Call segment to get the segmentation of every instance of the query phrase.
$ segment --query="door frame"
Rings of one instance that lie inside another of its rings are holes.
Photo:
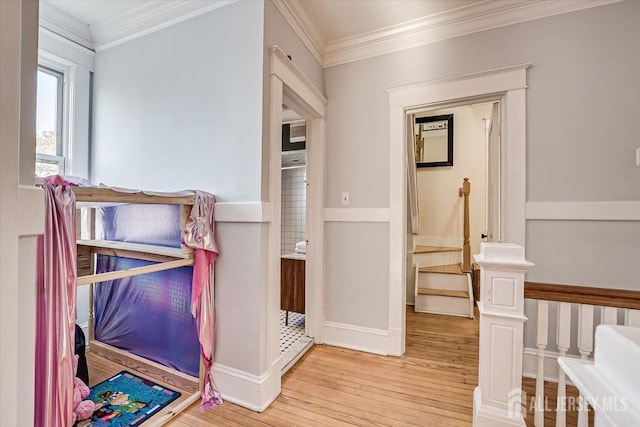
[[[526,185],[526,71],[531,64],[524,64],[494,70],[392,88],[387,90],[389,97],[390,166],[389,279],[388,348],[387,354],[401,356],[405,352],[406,314],[406,270],[405,261],[407,208],[406,157],[406,114],[418,110],[465,104],[482,99],[501,101],[502,115],[502,128],[500,192],[502,201],[500,208],[500,227],[502,231],[502,241],[525,246],[526,224],[525,217]]]
[[[269,145],[270,155],[269,199],[272,205],[272,215],[270,227],[268,250],[268,300],[267,315],[269,320],[267,330],[267,348],[269,360],[272,364],[273,376],[277,376],[278,395],[280,388],[280,352],[279,348],[280,330],[279,322],[280,300],[281,214],[282,108],[283,100],[306,120],[307,132],[306,146],[307,164],[307,235],[308,245],[305,264],[305,286],[306,290],[305,313],[305,331],[317,343],[322,343],[322,326],[324,318],[324,222],[323,213],[324,205],[325,135],[325,120],[327,99],[286,55],[279,47],[275,46],[269,49],[270,57]]]

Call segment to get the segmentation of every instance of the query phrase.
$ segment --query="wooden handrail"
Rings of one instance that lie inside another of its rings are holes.
[[[465,273],[471,273],[471,259],[470,236],[469,204],[470,186],[469,178],[464,178],[462,186],[459,190],[459,197],[464,197],[464,226],[463,233],[464,237],[463,248],[463,254],[462,271]]]
[[[640,291],[612,289],[570,285],[530,282],[525,282],[524,291],[524,298],[531,299],[592,305],[630,309],[640,309]]]

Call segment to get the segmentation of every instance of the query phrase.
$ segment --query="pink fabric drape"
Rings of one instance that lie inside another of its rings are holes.
[[[74,332],[76,297],[76,229],[75,195],[68,186],[55,186],[43,181],[38,184],[43,188],[45,196],[45,232],[38,239],[36,344],[35,408],[34,423],[35,427],[68,427],[72,425],[73,373]]]
[[[191,313],[196,319],[201,352],[205,367],[205,374],[203,390],[201,392],[201,411],[207,410],[222,403],[222,398],[212,378],[212,373],[214,350],[214,322],[212,266],[213,262],[218,256],[218,251],[214,236],[214,209],[215,199],[213,195],[200,191],[196,191],[195,201],[189,217],[183,231],[182,240],[185,245],[194,249],[194,263],[191,304]]]

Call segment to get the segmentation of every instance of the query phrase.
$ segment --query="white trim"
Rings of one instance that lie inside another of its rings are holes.
[[[304,107],[305,101],[309,108],[307,111],[298,111],[299,114],[305,114],[313,116],[314,112],[323,118],[326,116],[326,105],[328,101],[324,96],[304,74],[286,55],[279,47],[275,46],[269,49],[271,56],[271,74],[276,76],[287,85],[291,92],[303,101],[300,106]],[[282,118],[281,109],[276,118],[281,124]],[[292,100],[296,102],[297,98]]]
[[[535,2],[518,0],[506,2],[478,2],[467,6],[428,16],[404,23],[387,27],[379,30],[329,42],[324,49],[324,66],[329,67],[407,49],[461,36],[546,17],[614,3],[622,0],[588,0]]]
[[[31,235],[37,228],[44,227],[44,195],[40,192],[41,204],[37,204],[38,190],[27,188],[33,186],[35,149],[34,138],[35,121],[36,69],[38,17],[38,3],[34,1],[0,1],[0,144],[2,151],[0,158],[0,312],[0,424],[10,426],[33,425],[34,404],[36,321],[36,258],[37,239]],[[21,225],[26,219],[23,215],[28,215],[30,226]]]
[[[406,85],[388,89],[390,108],[421,108],[426,104],[447,102],[451,100],[482,96],[526,88],[526,75],[525,70],[530,67],[531,63],[522,64],[479,72],[455,76],[424,82]],[[429,102],[422,101],[429,98]]]
[[[133,9],[93,24],[90,27],[96,52],[101,51],[149,34],[233,3],[238,0],[212,0],[200,1],[167,0],[163,1],[145,1]]]
[[[272,203],[260,202],[216,202],[214,209],[216,222],[232,222],[255,223],[272,222]]]
[[[280,311],[281,189],[281,168],[282,156],[281,151],[282,105],[285,98],[307,122],[307,236],[309,243],[306,258],[305,286],[306,290],[306,333],[317,343],[323,343],[324,297],[324,220],[323,216],[324,194],[325,113],[327,101],[320,92],[278,47],[269,48],[270,58],[270,75],[266,81],[269,86],[269,95],[265,102],[264,108],[269,114],[268,132],[264,135],[268,140],[268,150],[264,155],[269,160],[268,182],[268,195],[272,205],[272,215],[267,244],[267,285],[265,307],[267,318],[262,342],[266,342],[266,360],[278,364],[278,374],[280,357],[279,345],[280,329],[279,321]],[[272,392],[279,394],[281,385],[280,375],[273,379]]]
[[[44,1],[39,1],[39,23],[40,27],[56,34],[69,41],[88,49],[93,49],[93,42],[90,26],[62,12]]]
[[[321,66],[323,66],[324,62],[323,56],[325,44],[317,29],[312,21],[299,3],[288,0],[271,0],[297,35]]]
[[[530,202],[526,204],[526,220],[576,220],[599,221],[640,221],[640,201],[592,201],[590,202]]]
[[[50,55],[54,61],[63,62],[68,66],[75,65],[79,65],[93,72],[94,66],[94,60],[95,52],[60,35],[44,27],[42,25],[39,29],[39,57]]]
[[[390,210],[387,208],[324,208],[324,218],[325,222],[389,222],[390,218]]]
[[[326,321],[324,323],[324,338],[325,344],[382,355],[387,355],[388,335],[387,330],[364,327],[348,324]]]
[[[44,193],[41,188],[26,186],[19,186],[17,193],[17,212],[19,212],[20,221],[18,223],[18,236],[23,237],[40,235],[44,233],[45,226],[43,213],[45,209],[44,197]]]
[[[279,370],[280,359],[278,358],[274,367],[260,375],[255,375],[218,363],[214,363],[213,369],[214,373],[213,378],[224,400],[258,412],[264,411],[279,394],[280,384],[280,368]],[[274,386],[278,388],[278,393],[273,393]]]
[[[390,114],[389,129],[390,134],[389,171],[390,192],[389,251],[389,354],[403,355],[406,323],[405,315],[406,295],[406,267],[405,263],[407,206],[406,199],[406,169],[405,118],[408,111],[465,100],[472,100],[491,95],[500,100],[505,111],[503,123],[501,154],[502,161],[501,188],[503,199],[501,220],[504,241],[525,246],[526,225],[525,214],[526,192],[526,71],[530,64],[526,64],[467,75],[388,89]],[[401,331],[397,336],[390,331]]]
[[[458,247],[462,249],[464,237],[446,236],[437,236],[417,235],[413,235],[413,239],[412,248],[415,248],[417,246],[435,246],[454,247]]]

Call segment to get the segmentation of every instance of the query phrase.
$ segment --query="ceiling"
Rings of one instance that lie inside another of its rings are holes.
[[[483,3],[488,0],[331,0],[295,0],[307,14],[315,26],[320,36],[325,43],[376,31],[384,28],[406,23],[413,20],[468,6],[475,3]]]
[[[85,24],[91,25],[127,12],[138,7],[144,3],[150,3],[144,0],[93,0],[89,1],[67,0],[41,0],[44,2]]]
[[[271,0],[322,67],[328,67],[431,43],[450,38],[540,18],[613,3],[622,0]],[[238,0],[41,0],[40,17],[41,26],[88,48],[99,51],[224,6]]]

